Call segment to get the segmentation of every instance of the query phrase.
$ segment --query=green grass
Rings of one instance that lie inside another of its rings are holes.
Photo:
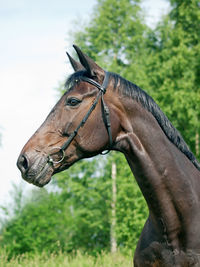
[[[79,252],[74,256],[67,255],[63,253],[59,253],[58,255],[51,254],[50,256],[44,253],[30,256],[29,254],[25,254],[12,259],[8,261],[5,251],[0,254],[0,267],[66,267],[106,267],[132,267],[133,263],[132,254],[126,255],[119,252],[111,254],[112,253],[105,253],[99,254],[96,258],[89,255]]]

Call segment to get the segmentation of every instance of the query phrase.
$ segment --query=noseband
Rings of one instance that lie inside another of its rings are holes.
[[[85,123],[96,106],[100,98],[101,98],[101,102],[103,114],[103,120],[108,134],[109,140],[109,145],[108,150],[105,154],[109,152],[111,148],[112,144],[112,136],[110,118],[110,114],[109,109],[104,100],[103,96],[106,92],[109,80],[109,76],[110,76],[109,72],[105,72],[105,76],[102,85],[101,85],[97,82],[96,81],[85,76],[81,77],[81,80],[89,83],[93,85],[97,88],[99,89],[99,93],[98,93],[96,98],[88,111],[80,123],[74,131],[70,134],[68,139],[60,148],[56,148],[61,154],[62,155],[60,160],[56,161],[53,160],[52,155],[58,153],[52,153],[48,155],[48,162],[52,164],[56,164],[60,163],[64,160],[65,156],[65,151],[69,146],[77,134],[79,129],[84,126]]]

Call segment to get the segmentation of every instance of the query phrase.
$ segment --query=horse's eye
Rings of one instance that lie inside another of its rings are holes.
[[[68,98],[66,101],[66,105],[71,106],[75,106],[81,103],[81,100],[74,97],[70,97],[72,98]]]

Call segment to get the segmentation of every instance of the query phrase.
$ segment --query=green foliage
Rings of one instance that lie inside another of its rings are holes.
[[[116,232],[117,243],[119,247],[124,248],[128,247],[132,249],[135,247],[148,213],[145,202],[131,171],[124,157],[121,153],[117,153],[111,152],[106,158],[98,157],[92,161],[84,160],[71,167],[68,171],[61,173],[56,176],[57,185],[62,189],[62,195],[71,202],[75,214],[79,221],[79,229],[80,229],[84,240],[81,240],[81,244],[84,244],[89,250],[88,241],[88,237],[84,235],[84,228],[91,239],[91,232],[96,238],[93,250],[97,248],[99,239],[100,238],[101,244],[101,248],[109,248],[110,242],[111,205],[111,196],[112,192],[111,183],[111,165],[114,161],[117,165],[117,203],[116,207],[117,225],[115,230]],[[80,247],[80,237],[77,244],[77,248],[81,248]],[[84,216],[84,222],[83,220],[82,216]],[[93,224],[95,227],[93,230]]]
[[[21,254],[27,252],[40,252],[46,250],[50,252],[57,251],[64,248],[65,244],[65,237],[63,236],[65,227],[69,224],[69,220],[66,216],[67,211],[63,209],[63,206],[60,199],[55,195],[57,194],[49,193],[44,189],[39,192],[33,190],[34,196],[27,201],[23,208],[18,209],[14,216],[5,223],[2,229],[1,234],[2,235],[1,242],[1,246],[5,248],[8,254],[8,257],[10,257]]]
[[[156,30],[157,32],[157,48],[153,54],[153,56],[150,60],[151,64],[147,65],[147,71],[152,74],[149,77],[149,85],[152,89],[153,95],[172,122],[178,128],[194,153],[198,151],[195,148],[195,136],[200,130],[200,87],[199,83],[200,71],[199,67],[200,59],[200,45],[199,41],[200,35],[200,14],[199,1],[195,0],[191,1],[171,1],[173,7],[169,15],[165,17]]]
[[[61,252],[57,254],[53,254],[49,255],[48,253],[37,253],[33,255],[27,254],[22,255],[16,258],[11,258],[13,259],[8,260],[6,252],[1,250],[0,253],[0,267],[34,267],[64,267],[62,266],[69,267],[109,267],[127,267],[132,266],[132,253],[126,253],[129,255],[125,255],[119,252],[115,254],[108,253],[104,253],[98,254],[95,258],[90,255],[81,253],[80,251],[72,255]]]
[[[107,181],[101,174],[101,170],[103,163],[100,159],[100,156],[91,161],[83,160],[77,163],[68,170],[55,176],[55,182],[60,189],[62,190],[60,195],[67,206],[70,206],[73,217],[73,224],[70,232],[72,236],[72,249],[92,250],[95,253],[103,248],[109,248],[109,241],[110,221],[109,223],[110,212],[107,207],[110,205],[110,181]]]
[[[123,154],[116,152],[111,152],[108,157],[108,161],[106,162],[105,175],[109,180],[111,176],[111,166],[112,162],[115,162],[117,169],[116,177],[117,187],[116,217],[117,221],[115,230],[116,234],[117,244],[119,248],[128,248],[132,249],[135,248],[142,229],[148,214],[146,203],[138,186],[129,167]]]
[[[6,224],[7,220],[12,219],[10,218],[15,217],[19,215],[23,207],[24,198],[23,193],[22,187],[21,186],[17,186],[14,184],[12,184],[12,191],[11,189],[10,194],[12,197],[12,203],[8,203],[5,205],[0,206],[0,209],[4,215],[3,218],[0,218],[1,225],[2,225]]]
[[[56,192],[48,192],[44,189],[37,190],[33,190],[31,196],[24,201],[24,205],[19,205],[21,193],[21,189],[15,190],[13,197],[16,202],[12,209],[10,204],[8,208],[4,207],[4,213],[8,216],[8,210],[11,209],[11,214],[4,223],[1,232],[0,245],[6,249],[9,258],[27,252],[36,253],[47,251],[48,253],[62,251],[72,252],[74,250],[88,251],[88,253],[95,254],[99,252],[103,249],[109,249],[110,215],[110,210],[106,207],[110,206],[110,182],[105,180],[99,171],[99,159],[91,161],[88,169],[88,161],[81,161],[75,165],[68,171],[64,172],[64,176],[60,174],[54,179],[54,188],[58,188]]]
[[[137,83],[139,75],[144,75],[143,69],[141,68],[142,62],[145,57],[145,49],[146,45],[144,37],[147,33],[147,27],[144,22],[143,14],[140,5],[140,1],[120,0],[117,1],[113,0],[99,0],[98,2],[92,18],[87,27],[81,31],[75,33],[73,37],[75,41],[83,50],[86,53],[99,63],[102,67],[125,76],[128,80],[130,78],[129,73],[130,68],[129,63],[132,65],[131,69]]]

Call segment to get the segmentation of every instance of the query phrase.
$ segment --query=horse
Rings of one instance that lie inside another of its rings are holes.
[[[52,175],[68,168],[82,158],[89,158],[104,152],[114,150],[124,154],[145,199],[149,210],[149,215],[143,229],[135,251],[134,260],[134,266],[138,267],[175,266],[200,266],[200,165],[180,134],[155,102],[147,93],[131,82],[114,73],[105,71],[96,62],[83,52],[78,46],[73,45],[80,61],[75,60],[67,53],[71,64],[75,72],[67,79],[65,84],[66,92],[51,111],[44,122],[24,146],[18,158],[17,165],[23,178],[28,182],[40,187],[46,185],[51,179]]]

